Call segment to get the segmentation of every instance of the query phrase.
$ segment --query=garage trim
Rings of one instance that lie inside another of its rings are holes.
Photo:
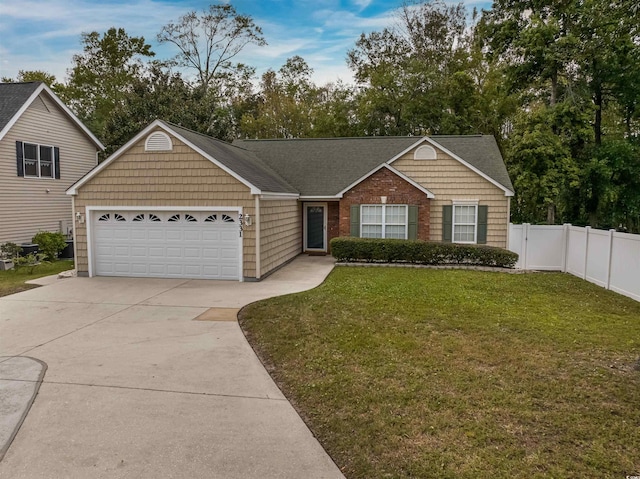
[[[92,205],[85,207],[85,220],[87,240],[88,273],[89,277],[94,277],[94,265],[93,236],[92,225],[94,212],[101,211],[141,211],[139,210],[168,212],[173,211],[192,211],[196,212],[217,211],[233,211],[243,215],[243,207],[221,206],[154,206],[150,205],[128,206],[102,206]],[[239,281],[242,282],[244,277],[243,258],[243,238],[239,233],[238,237],[239,245]]]

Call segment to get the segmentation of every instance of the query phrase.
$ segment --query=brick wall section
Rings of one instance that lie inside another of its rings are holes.
[[[340,236],[340,203],[336,201],[336,202],[328,202],[327,221],[327,240],[329,243],[328,247],[330,252],[330,243],[331,239],[335,238]]]
[[[340,202],[339,219],[339,236],[350,236],[350,207],[354,204],[381,204],[381,196],[387,196],[386,204],[418,205],[418,239],[428,240],[430,233],[430,201],[426,194],[387,169],[383,168],[360,183],[344,194]]]

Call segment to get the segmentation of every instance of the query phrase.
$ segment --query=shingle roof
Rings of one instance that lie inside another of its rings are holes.
[[[236,140],[234,144],[254,152],[275,171],[282,176],[304,196],[333,196],[375,168],[393,157],[416,142],[417,138],[399,137],[364,137],[362,138],[300,139],[290,140]]]
[[[357,138],[305,139],[281,140],[236,140],[233,144],[253,152],[268,165],[300,192],[301,196],[334,196],[375,168],[388,161],[420,141],[421,137],[363,137]],[[430,138],[509,190],[513,190],[505,165],[494,138],[490,136],[476,135],[472,136],[435,136]]]
[[[2,131],[30,97],[41,84],[41,82],[27,82],[25,83],[0,83],[0,131]]]
[[[165,121],[159,121],[172,130],[235,173],[259,189],[263,192],[297,194],[298,190],[275,172],[253,152],[179,126]]]

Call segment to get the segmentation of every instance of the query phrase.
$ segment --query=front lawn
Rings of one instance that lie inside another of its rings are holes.
[[[73,260],[60,260],[52,263],[45,263],[35,266],[32,272],[30,267],[23,267],[16,269],[4,271],[0,271],[0,297],[5,296],[36,287],[38,286],[27,284],[24,282],[41,277],[55,274],[75,268]]]
[[[311,291],[254,303],[240,311],[241,326],[272,375],[347,478],[510,478],[575,477],[622,478],[640,473],[640,303],[608,291],[567,274],[511,274],[456,270],[337,267],[322,286]]]

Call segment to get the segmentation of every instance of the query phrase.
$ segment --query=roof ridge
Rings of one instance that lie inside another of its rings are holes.
[[[0,85],[19,85],[32,84],[36,84],[45,83],[41,81],[29,81],[27,82],[0,82]]]
[[[360,139],[365,140],[380,139],[378,140],[399,139],[422,138],[426,136],[399,136],[397,135],[383,136],[377,135],[379,136],[363,136],[341,137],[325,137],[303,138],[275,138],[255,139],[238,138],[233,141],[258,142],[256,141],[268,142],[301,141],[316,141],[339,140],[356,140]]]
[[[241,147],[232,143],[212,136],[174,123],[163,119],[158,119],[158,121],[162,122],[168,125],[182,129],[202,137],[208,140],[213,140],[220,143],[224,144],[225,146],[235,148],[247,152],[251,152],[250,150]]]
[[[202,133],[181,126],[165,120],[158,119],[158,121],[172,127],[184,130],[201,138],[206,141],[213,141],[219,145],[219,147],[236,150],[237,154],[241,152],[244,155],[249,157],[249,161],[253,163],[265,172],[276,178],[280,182],[286,186],[296,191],[298,190],[290,184],[288,180],[275,170],[254,152],[250,150]]]

